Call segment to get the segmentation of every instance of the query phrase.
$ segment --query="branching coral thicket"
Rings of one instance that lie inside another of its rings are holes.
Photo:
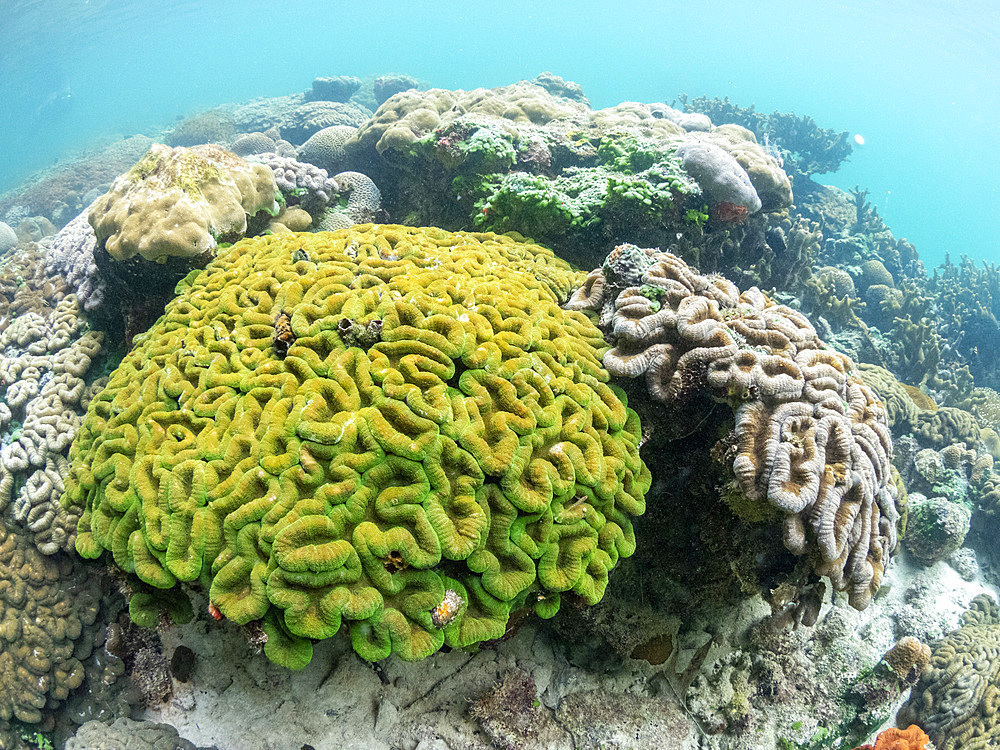
[[[546,617],[558,611],[561,592],[571,591],[590,604],[602,598],[610,569],[636,549],[631,518],[642,512],[651,477],[638,455],[639,423],[601,365],[604,337],[584,315],[559,308],[581,277],[547,250],[506,237],[394,226],[363,225],[334,233],[272,235],[236,244],[182,283],[161,320],[140,339],[91,406],[74,446],[65,502],[81,512],[76,549],[87,558],[109,551],[116,564],[157,590],[200,580],[220,614],[240,624],[263,620],[270,658],[299,668],[311,660],[312,640],[333,636],[344,623],[359,654],[368,659],[425,657],[446,643],[459,647],[502,636],[511,611],[530,606]]]
[[[929,291],[934,295],[941,332],[952,344],[959,360],[967,365],[979,386],[1000,387],[1000,371],[995,354],[1000,337],[1000,266],[985,262],[979,267],[971,258],[963,257],[959,266],[947,261],[935,271],[927,286]]]
[[[726,451],[738,489],[761,517],[769,507],[783,516],[784,545],[795,554],[808,556],[816,573],[828,576],[836,589],[847,590],[851,604],[862,609],[871,601],[896,543],[896,511],[890,474],[892,444],[884,407],[858,376],[850,359],[826,347],[804,315],[772,301],[755,288],[743,293],[721,276],[703,276],[672,254],[623,245],[616,248],[602,268],[594,271],[569,303],[570,309],[598,311],[615,345],[603,358],[612,375],[644,378],[651,396],[681,410],[699,392],[730,403],[736,410],[736,424]]]

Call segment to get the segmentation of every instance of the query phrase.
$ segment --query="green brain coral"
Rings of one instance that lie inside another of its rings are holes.
[[[333,233],[275,235],[240,241],[178,285],[178,295],[155,326],[142,336],[91,406],[73,449],[65,502],[83,506],[76,548],[86,558],[110,551],[116,564],[155,588],[171,589],[181,581],[199,581],[224,616],[240,624],[261,620],[268,637],[266,652],[274,661],[296,667],[309,663],[313,640],[330,637],[346,624],[358,653],[371,661],[396,653],[407,660],[425,657],[446,644],[461,647],[503,635],[511,610],[532,604],[543,617],[557,612],[560,592],[572,591],[591,604],[602,598],[610,569],[635,548],[631,518],[642,513],[651,475],[639,457],[640,424],[602,366],[603,336],[584,315],[559,308],[581,277],[547,250],[502,236],[364,224]]]

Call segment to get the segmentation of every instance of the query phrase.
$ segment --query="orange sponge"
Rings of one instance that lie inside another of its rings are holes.
[[[877,736],[875,745],[862,745],[854,750],[927,750],[927,744],[930,738],[916,725],[910,725],[907,729],[903,730],[895,728],[890,728],[882,732]]]

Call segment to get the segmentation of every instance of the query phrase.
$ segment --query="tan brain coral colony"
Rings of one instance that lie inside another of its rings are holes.
[[[232,242],[243,237],[247,230],[247,219],[262,210],[274,215],[279,210],[275,201],[277,190],[271,171],[265,165],[248,162],[216,145],[171,148],[161,144],[153,144],[148,152],[126,173],[117,178],[108,192],[91,206],[89,218],[99,245],[115,261],[121,262],[137,256],[149,261],[162,262],[171,257],[196,257],[213,250],[219,241]]]
[[[644,377],[653,398],[683,409],[692,395],[701,391],[735,406],[735,427],[724,445],[734,478],[729,491],[737,490],[744,500],[729,502],[738,513],[759,518],[776,511],[783,519],[783,542],[796,555],[808,555],[815,573],[828,576],[836,589],[847,591],[851,605],[864,609],[878,589],[884,569],[896,545],[897,512],[890,472],[892,444],[884,407],[859,378],[849,358],[825,346],[808,320],[799,312],[774,302],[756,288],[741,292],[722,276],[703,276],[674,255],[622,244],[610,255],[603,268],[593,271],[568,304],[569,309],[598,311],[615,346],[604,355],[604,364],[614,376]]]
[[[328,638],[346,625],[356,650],[365,658],[423,658],[445,644],[465,646],[503,635],[511,611],[531,605],[543,617],[556,613],[562,592],[572,592],[590,604],[602,598],[610,569],[636,549],[631,519],[642,512],[651,477],[638,455],[639,424],[601,364],[604,337],[586,316],[559,307],[583,277],[545,249],[502,236],[391,226],[362,225],[332,233],[274,235],[236,243],[202,271],[189,274],[158,324],[141,337],[91,406],[74,446],[65,502],[82,512],[76,549],[91,559],[109,550],[115,563],[157,591],[196,581],[208,589],[211,605],[237,624],[263,620],[269,658],[296,668],[309,663],[313,639]]]

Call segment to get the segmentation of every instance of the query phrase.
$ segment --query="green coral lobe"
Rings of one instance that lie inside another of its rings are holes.
[[[203,585],[222,616],[239,624],[261,621],[269,659],[301,669],[311,658],[312,642],[349,628],[354,649],[366,659],[427,657],[447,643],[460,648],[503,635],[512,610],[533,604],[541,617],[556,614],[560,591],[572,591],[592,604],[602,597],[611,568],[636,548],[630,519],[642,513],[651,475],[638,456],[639,423],[601,365],[605,341],[587,317],[559,307],[581,276],[542,247],[503,236],[364,224],[334,233],[274,235],[238,242],[200,272],[187,275],[159,323],[141,338],[92,405],[73,449],[65,501],[81,507],[78,550],[90,558],[110,550],[116,564],[152,587],[133,601],[134,616],[149,625],[182,582]],[[464,604],[445,628],[436,627],[430,615],[448,591],[457,592]],[[281,315],[295,336],[284,352],[275,351],[275,321]],[[374,332],[363,347],[354,329]]]

